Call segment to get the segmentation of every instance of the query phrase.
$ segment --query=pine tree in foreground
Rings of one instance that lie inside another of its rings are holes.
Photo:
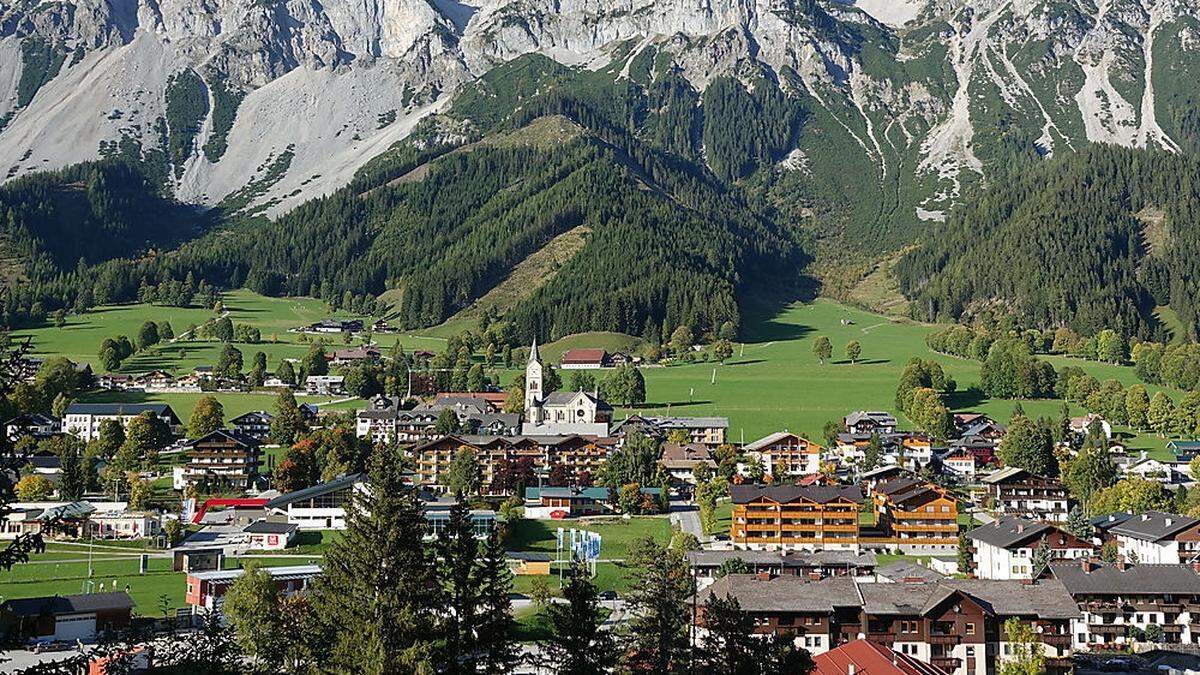
[[[315,660],[324,671],[406,675],[432,673],[436,642],[436,619],[445,607],[440,606],[435,564],[423,541],[427,526],[415,491],[402,481],[404,466],[401,450],[381,447],[374,456],[370,470],[370,489],[355,495],[348,508],[346,533],[326,551],[322,574],[311,590],[313,628],[309,637]]]
[[[663,547],[648,536],[636,542],[630,557],[631,568],[628,574],[632,590],[627,597],[627,608],[630,618],[625,628],[623,650],[626,656],[625,669],[666,674],[687,672],[690,658],[689,630],[691,615],[690,600],[695,588],[682,549]]]
[[[476,569],[476,586],[478,590],[478,618],[476,626],[477,667],[479,672],[487,674],[511,672],[517,662],[519,655],[514,635],[516,626],[512,613],[510,595],[512,588],[512,574],[508,568],[504,547],[498,531],[493,530],[486,542]]]
[[[696,671],[711,675],[805,675],[815,667],[808,651],[795,647],[792,637],[776,635],[761,638],[755,635],[753,618],[741,609],[736,598],[721,597],[714,594],[709,596],[703,608],[704,634],[696,648]]]
[[[549,603],[542,612],[550,627],[550,637],[540,645],[545,667],[558,675],[602,675],[610,672],[616,664],[616,651],[613,636],[604,629],[597,589],[588,577],[581,563],[573,562],[562,592],[565,603]]]
[[[479,604],[475,570],[478,547],[471,519],[470,509],[460,492],[450,510],[448,520],[438,539],[438,574],[444,593],[443,645],[438,655],[439,672],[451,674],[477,673],[474,627],[478,618]]]

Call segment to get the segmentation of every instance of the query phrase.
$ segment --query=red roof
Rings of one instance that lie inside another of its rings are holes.
[[[860,675],[946,675],[946,671],[907,655],[899,653],[884,646],[864,639],[860,639],[813,657],[816,667],[811,675],[847,675],[853,673]]]
[[[600,349],[571,349],[564,353],[561,359],[561,363],[565,364],[569,363],[592,364],[602,364],[607,354],[606,350]]]

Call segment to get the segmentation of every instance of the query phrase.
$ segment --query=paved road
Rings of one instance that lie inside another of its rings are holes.
[[[698,509],[695,505],[678,501],[672,501],[670,505],[670,512],[669,516],[672,523],[678,526],[680,530],[694,535],[703,543],[706,539],[700,521]]]

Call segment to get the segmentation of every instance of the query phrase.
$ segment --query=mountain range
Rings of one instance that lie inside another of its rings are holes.
[[[1103,143],[1155,152],[1192,153],[1200,143],[1200,11],[1183,0],[357,0],[18,0],[0,11],[0,179],[8,180],[102,158],[135,159],[152,181],[180,202],[279,222],[306,200],[383,187],[423,165],[395,158],[432,159],[508,133],[534,110],[561,117],[627,156],[658,155],[661,165],[694,177],[715,195],[737,192],[777,238],[819,251],[823,241],[873,257],[912,243],[1008,171]],[[566,230],[549,230],[521,246],[448,308],[442,318],[487,293],[520,261]],[[363,290],[377,295],[406,286],[401,274]],[[643,171],[631,185],[663,187]],[[730,283],[739,284],[747,270],[731,270]]]

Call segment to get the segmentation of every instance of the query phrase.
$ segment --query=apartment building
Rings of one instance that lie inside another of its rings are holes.
[[[797,645],[817,655],[862,637],[956,675],[991,675],[1012,651],[1003,626],[1011,618],[1030,625],[1043,644],[1047,674],[1071,672],[1072,623],[1081,616],[1080,610],[1062,582],[1054,579],[1033,582],[960,579],[887,583],[869,582],[844,576],[815,580],[764,573],[725,575],[698,593],[697,628],[704,631],[703,603],[712,595],[736,598],[742,610],[752,615],[755,633],[791,636]]]
[[[958,509],[957,500],[948,490],[918,478],[902,477],[876,485],[871,494],[878,529],[898,547],[909,553],[931,553],[956,551],[958,544]]]
[[[205,484],[211,489],[233,488],[242,489],[250,486],[258,478],[261,465],[261,454],[259,443],[255,438],[231,430],[219,429],[187,443],[188,464],[183,468],[181,479],[186,484]]]
[[[549,471],[554,465],[561,465],[575,478],[585,473],[595,477],[607,456],[615,447],[615,439],[575,435],[559,436],[497,436],[455,435],[433,439],[415,446],[411,451],[417,462],[417,484],[438,488],[444,487],[446,474],[455,456],[463,449],[474,451],[482,467],[484,490],[491,486],[502,468],[520,463],[525,464],[534,471]]]
[[[1005,467],[982,478],[981,482],[985,490],[991,509],[999,515],[1008,515],[1059,522],[1066,522],[1072,501],[1068,492],[1060,480],[1039,476],[1019,467]]]
[[[972,530],[966,534],[972,550],[972,571],[977,578],[1001,580],[1030,579],[1038,571],[1033,569],[1036,552],[1043,544],[1049,548],[1050,559],[1058,561],[1086,558],[1094,554],[1097,548],[1090,542],[1079,538],[1054,525],[1010,516],[1005,516]]]
[[[150,412],[166,423],[172,433],[179,434],[182,430],[182,423],[170,406],[165,404],[105,403],[73,403],[66,409],[61,429],[88,443],[99,437],[101,423],[107,420],[117,420],[124,428],[136,416],[145,412]]]
[[[773,549],[819,550],[824,549],[859,550],[859,510],[865,499],[860,488],[851,486],[735,485],[729,487],[732,504],[731,539],[735,546],[754,550]]]
[[[776,432],[743,446],[743,451],[749,458],[759,461],[765,474],[774,476],[778,474],[782,476],[809,475],[819,473],[823,447],[796,434],[787,432]]]
[[[1115,538],[1119,551],[1126,560],[1147,564],[1174,564],[1194,561],[1200,553],[1200,520],[1182,515],[1151,511],[1129,517],[1109,530],[1109,535]]]
[[[1086,560],[1051,564],[1051,575],[1063,584],[1078,605],[1081,615],[1071,622],[1075,649],[1101,650],[1124,649],[1139,641],[1184,645],[1200,645],[1200,576],[1190,564],[1130,564],[1121,562],[1107,564]]]

